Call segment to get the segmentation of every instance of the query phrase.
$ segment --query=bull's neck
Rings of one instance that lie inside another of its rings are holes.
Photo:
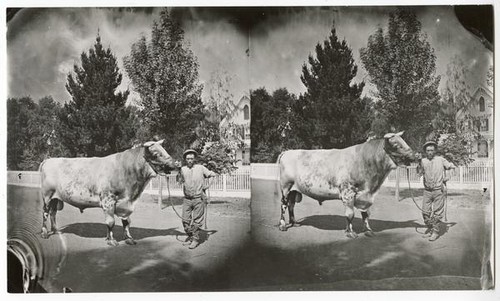
[[[141,147],[134,148],[126,151],[126,152],[130,152],[131,158],[129,158],[131,163],[133,164],[134,169],[136,169],[138,175],[141,176],[142,180],[146,181],[149,180],[155,176],[157,175],[145,158],[145,149],[142,145]]]
[[[368,155],[367,159],[371,161],[372,165],[376,167],[377,173],[383,175],[384,180],[391,171],[392,170],[398,167],[387,153],[384,148],[385,139],[374,139],[364,143],[369,148],[364,153]]]

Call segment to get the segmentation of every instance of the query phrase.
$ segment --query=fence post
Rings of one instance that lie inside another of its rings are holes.
[[[465,166],[459,166],[459,183],[462,184],[463,184],[463,167]]]
[[[159,184],[158,199],[158,203],[159,209],[162,209],[162,185],[163,187],[162,182],[162,175],[158,175],[159,180]],[[168,178],[167,179],[168,181]]]
[[[223,196],[226,196],[227,190],[227,174],[223,174],[222,177],[223,175],[223,187],[222,192]]]
[[[399,188],[400,172],[399,172],[400,170],[398,166],[396,169],[396,190],[395,195],[396,201],[400,202],[399,201]]]

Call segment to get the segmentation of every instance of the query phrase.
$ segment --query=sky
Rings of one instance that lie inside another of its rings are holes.
[[[389,14],[393,7],[287,7],[278,9],[268,8],[237,9],[227,8],[176,8],[171,12],[182,24],[187,44],[193,51],[199,62],[200,83],[207,83],[213,71],[223,70],[233,78],[230,90],[236,100],[252,89],[263,87],[270,91],[283,87],[294,93],[302,93],[306,90],[300,79],[301,69],[308,56],[313,53],[315,45],[327,38],[334,23],[339,38],[345,38],[351,48],[358,70],[355,82],[369,80],[359,58],[359,49],[366,46],[369,35],[374,33],[379,27],[386,28]],[[117,58],[124,79],[119,90],[134,89],[123,67],[123,58],[129,54],[131,45],[144,35],[148,37],[153,20],[158,20],[159,8],[53,8],[49,9],[23,9],[10,20],[7,25],[8,97],[30,96],[35,100],[50,95],[57,101],[62,103],[71,99],[65,88],[67,76],[75,64],[80,64],[80,54],[93,46],[98,30],[104,46],[109,46]],[[483,46],[477,38],[462,27],[450,6],[424,7],[414,8],[436,56],[436,73],[442,76],[441,89],[446,81],[446,67],[452,57],[458,54],[469,70],[469,85],[474,88],[485,84],[487,71],[493,60],[493,54]],[[368,84],[364,91],[364,95],[373,95],[374,87]],[[130,100],[138,99],[137,93],[131,93]],[[207,89],[203,89],[203,97],[207,97]]]

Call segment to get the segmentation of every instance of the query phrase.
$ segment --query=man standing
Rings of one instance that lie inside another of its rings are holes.
[[[210,186],[205,184],[205,178],[215,177],[217,174],[209,170],[205,167],[195,163],[195,158],[197,154],[196,150],[189,149],[184,152],[183,157],[186,163],[186,166],[180,166],[180,162],[177,162],[178,167],[181,167],[178,174],[177,177],[177,181],[183,184],[184,197],[182,215],[184,229],[188,237],[183,244],[188,245],[190,249],[196,248],[199,244],[199,230],[202,226],[205,218],[206,200],[205,190]]]
[[[440,156],[436,156],[437,144],[432,141],[424,143],[423,149],[425,152],[425,158],[421,158],[417,171],[420,176],[423,176],[424,187],[423,202],[422,209],[424,222],[427,228],[423,237],[429,237],[429,241],[435,241],[439,236],[439,227],[444,214],[445,200],[444,192],[447,179],[445,176],[445,170],[455,169],[455,166],[444,158]]]

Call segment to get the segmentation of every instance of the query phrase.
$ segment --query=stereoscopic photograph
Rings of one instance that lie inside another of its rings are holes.
[[[6,8],[7,128],[7,293],[109,293],[266,291],[495,290],[494,229],[494,25],[492,5],[442,5],[430,6],[131,7]]]

